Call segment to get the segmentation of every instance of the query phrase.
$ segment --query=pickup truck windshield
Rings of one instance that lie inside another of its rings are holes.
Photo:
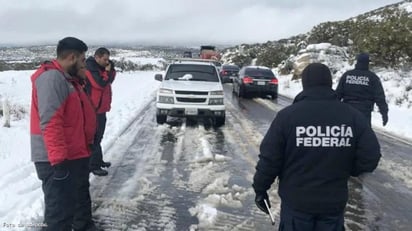
[[[170,80],[170,79],[182,81],[200,81],[219,82],[219,78],[216,72],[216,70],[214,66],[203,65],[187,64],[178,64],[174,65],[171,65],[168,70],[165,77],[165,80]],[[190,78],[187,77],[190,76]]]

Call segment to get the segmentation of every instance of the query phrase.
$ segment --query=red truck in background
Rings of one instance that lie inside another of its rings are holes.
[[[200,58],[203,59],[212,59],[217,61],[220,60],[221,56],[219,53],[219,52],[216,51],[215,46],[205,45],[206,46],[201,46],[200,51]]]

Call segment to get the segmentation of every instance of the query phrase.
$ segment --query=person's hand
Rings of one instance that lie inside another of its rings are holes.
[[[109,61],[109,63],[105,68],[105,69],[108,73],[111,69],[111,64]]]
[[[383,115],[382,113],[382,118],[383,126],[385,126],[387,124],[388,120],[388,115],[389,114],[385,113]]]
[[[68,164],[66,160],[62,162],[57,164],[53,165],[54,172],[53,175],[53,179],[56,180],[64,180],[68,178],[70,174],[68,168]]]
[[[271,208],[271,207],[267,192],[265,191],[261,191],[263,192],[256,192],[255,203],[258,208],[262,211],[267,214],[269,214],[269,212],[265,204],[264,199],[268,203],[268,207]]]

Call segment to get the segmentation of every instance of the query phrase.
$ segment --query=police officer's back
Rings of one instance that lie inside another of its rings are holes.
[[[374,104],[376,103],[382,116],[383,123],[384,127],[388,121],[388,106],[386,102],[385,95],[380,79],[375,73],[369,70],[369,61],[370,63],[369,55],[365,53],[360,53],[357,58],[357,62],[355,65],[355,69],[345,72],[342,76],[336,89],[338,96],[338,98],[344,102],[349,104],[363,113],[368,120],[369,124],[371,123],[371,114]]]
[[[281,199],[281,230],[343,230],[343,215],[348,197],[347,183],[350,176],[356,176],[365,172],[372,172],[376,167],[380,158],[380,147],[374,133],[360,112],[348,105],[339,101],[335,92],[331,89],[332,83],[329,68],[321,63],[310,64],[303,72],[302,77],[303,90],[299,95],[294,104],[280,111],[272,123],[263,140],[260,147],[260,153],[253,182],[253,186],[256,193],[256,204],[262,211],[267,212],[263,200],[268,198],[267,191],[277,176],[280,179],[278,192]]]

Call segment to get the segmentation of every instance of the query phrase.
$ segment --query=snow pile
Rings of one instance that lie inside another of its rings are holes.
[[[189,213],[190,212],[192,216],[197,216],[199,220],[199,224],[197,225],[192,225],[190,229],[191,230],[198,230],[198,228],[205,228],[211,226],[214,222],[217,216],[217,209],[212,206],[206,204],[202,204],[200,205],[199,205],[194,208],[189,209]]]
[[[293,79],[299,79],[304,68],[310,63],[319,62],[323,63],[329,67],[332,73],[333,74],[338,75],[342,74],[340,72],[348,68],[347,64],[349,60],[346,49],[338,46],[335,46],[329,43],[322,43],[318,44],[310,44],[300,50],[299,51],[296,56],[292,55],[285,61],[283,63],[279,68],[285,68],[286,64],[292,63],[293,67]]]
[[[412,2],[404,2],[406,3],[402,3],[399,7],[400,9],[404,9],[405,10],[409,13],[412,13]]]
[[[242,203],[251,192],[235,184],[230,188],[228,183],[230,176],[226,173],[225,173],[218,177],[205,187],[202,192],[202,195],[207,195],[207,197],[202,199],[198,203],[195,207],[188,209],[192,216],[197,216],[199,223],[195,228],[207,228],[214,225],[216,218],[221,212],[219,208],[229,208],[240,209],[244,207]]]

